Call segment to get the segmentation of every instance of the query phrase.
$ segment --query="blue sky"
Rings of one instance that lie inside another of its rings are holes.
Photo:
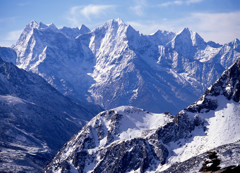
[[[226,43],[240,37],[240,0],[111,0],[57,0],[0,0],[0,46],[9,46],[14,43],[15,43],[21,32],[28,23],[33,20],[47,24],[53,23],[58,27],[66,26],[75,27],[84,24],[91,29],[101,25],[106,21],[110,19],[119,18],[123,19],[126,23],[131,25],[137,30],[144,34],[150,34],[155,32],[159,29],[177,32],[186,27],[197,32],[207,41],[211,40],[220,43]]]

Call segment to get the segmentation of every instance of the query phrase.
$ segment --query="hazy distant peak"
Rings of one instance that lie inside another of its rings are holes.
[[[192,32],[188,27],[186,27],[184,28],[177,33],[176,35],[189,34],[193,33]]]
[[[56,25],[52,23],[48,25],[48,28],[55,29],[59,29],[55,26]]]
[[[38,28],[39,29],[43,29],[49,27],[47,25],[41,22],[40,21]]]
[[[170,34],[176,34],[174,32],[163,30],[158,30],[152,35],[157,35],[162,34],[160,35],[165,34],[163,35]]]
[[[81,33],[85,33],[90,32],[90,29],[88,27],[83,24],[79,27],[79,29]]]
[[[222,46],[221,44],[213,42],[214,41],[208,41],[207,44],[212,47],[214,48],[218,48]]]

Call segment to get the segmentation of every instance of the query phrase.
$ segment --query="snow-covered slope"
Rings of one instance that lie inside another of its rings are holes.
[[[156,115],[133,107],[121,107],[100,113],[94,118],[58,152],[50,164],[46,167],[45,172],[59,172],[63,171],[70,172],[148,172],[160,172],[165,170],[177,162],[183,162],[191,158],[207,151],[223,145],[240,141],[240,59],[224,72],[221,76],[212,86],[208,88],[204,94],[199,100],[180,112],[175,117],[165,114]],[[236,160],[231,163],[235,165]]]
[[[0,172],[39,172],[49,160],[62,146],[74,134],[90,119],[100,110],[94,109],[89,109],[72,101],[60,93],[43,79],[37,75],[18,68],[11,63],[6,62],[0,59],[0,140]]]
[[[227,144],[237,142],[240,138],[240,106],[239,102],[240,98],[240,59],[238,59],[230,68],[226,70],[216,82],[210,87],[206,91],[203,96],[199,100],[182,111],[177,115],[177,119],[180,119],[184,117],[188,119],[187,121],[192,122],[198,121],[197,126],[189,133],[187,138],[178,140],[174,139],[174,141],[169,142],[168,146],[171,152],[171,156],[169,156],[168,162],[169,163],[159,169],[160,171],[165,169],[170,165],[177,162],[182,162],[192,157],[205,152],[219,146]]]
[[[237,141],[237,142],[224,145],[221,146],[213,149],[209,152],[216,152],[217,154],[218,159],[220,160],[219,169],[220,169],[224,170],[224,169],[232,167],[232,169],[226,170],[224,171],[229,172],[236,173],[240,172],[238,167],[238,170],[233,170],[234,166],[239,166],[240,150],[240,141]],[[199,173],[199,171],[201,168],[205,160],[209,160],[208,155],[209,151],[189,159],[183,162],[174,164],[171,167],[164,171],[161,172],[164,173],[170,173],[168,172],[175,173]],[[212,164],[207,165],[210,167],[211,165]]]
[[[123,106],[111,110],[100,113],[95,117],[76,135],[71,139],[55,157],[46,170],[48,172],[59,172],[68,170],[74,172],[74,171],[85,172],[91,171],[93,170],[99,172],[126,172],[139,167],[143,164],[154,167],[153,163],[165,162],[165,158],[167,154],[167,150],[154,138],[148,142],[148,138],[153,135],[157,128],[165,125],[173,120],[173,116],[166,114],[156,114],[150,113],[138,108]],[[145,153],[141,151],[145,149]],[[165,152],[160,150],[165,149]],[[156,152],[158,152],[156,156]]]
[[[63,28],[59,29],[52,25],[37,24],[35,21],[27,25],[19,39],[13,47],[16,51],[18,56],[17,63],[18,67],[38,74],[45,78],[48,82],[64,94],[84,102],[92,102],[98,104],[107,109],[123,105],[130,105],[143,108],[153,112],[163,112],[168,111],[176,113],[200,97],[204,90],[212,84],[221,74],[224,70],[240,57],[239,42],[237,39],[233,42],[222,46],[212,42],[206,43],[197,33],[193,32],[186,28],[176,34],[171,32],[163,31],[158,31],[152,35],[142,35],[129,25],[127,25],[120,19],[110,20],[101,26],[91,31],[83,25],[81,29],[75,28]]]

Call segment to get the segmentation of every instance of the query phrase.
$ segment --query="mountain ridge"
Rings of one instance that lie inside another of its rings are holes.
[[[84,102],[90,102],[98,104],[107,109],[123,105],[130,105],[140,107],[155,112],[163,112],[170,111],[175,113],[197,99],[210,84],[214,82],[226,68],[230,66],[240,55],[237,45],[238,41],[221,46],[213,42],[207,43],[196,33],[187,28],[184,29],[177,34],[165,31],[158,31],[152,35],[145,35],[141,34],[130,25],[125,24],[121,19],[114,19],[108,21],[104,24],[92,30],[87,29],[82,33],[77,36],[75,29],[69,30],[69,35],[76,34],[70,38],[61,29],[47,30],[50,26],[41,30],[37,29],[38,25],[34,22],[28,24],[35,29],[22,36],[13,48],[15,49],[18,55],[17,62],[18,67],[34,72],[45,78],[48,82],[62,93],[74,99]],[[112,84],[116,90],[111,89]]]

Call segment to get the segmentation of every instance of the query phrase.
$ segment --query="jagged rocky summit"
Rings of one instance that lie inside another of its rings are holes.
[[[38,74],[48,81],[52,85],[62,93],[74,99],[84,102],[89,102],[101,105],[103,108],[108,109],[123,105],[130,105],[143,108],[153,112],[164,112],[169,111],[175,114],[176,113],[200,97],[206,88],[210,86],[221,74],[221,73],[240,57],[239,40],[237,39],[229,44],[221,45],[211,42],[206,42],[196,33],[186,28],[178,33],[163,31],[158,31],[152,35],[144,35],[139,33],[131,26],[126,24],[120,19],[108,20],[105,24],[90,31],[85,25],[80,28],[58,28],[53,24],[47,25],[33,21],[27,25],[16,44],[12,47],[17,53],[16,66]]]
[[[235,147],[240,139],[240,106],[239,102],[240,94],[240,58],[228,69],[224,72],[221,76],[212,86],[208,88],[204,94],[199,100],[180,112],[175,116],[168,114],[153,114],[137,108],[131,107],[121,107],[100,113],[94,118],[60,150],[48,166],[43,170],[46,172],[161,172],[169,170],[177,170],[173,167],[180,164],[181,169],[188,168],[183,172],[199,172],[201,165],[199,160],[208,151],[214,149],[227,158],[222,159],[222,167],[236,165],[240,160],[237,156],[239,152],[239,147]],[[232,153],[226,153],[231,146],[233,148]],[[199,158],[195,163],[195,158]],[[191,169],[189,165],[194,165]]]
[[[89,120],[98,112],[102,109],[93,106],[90,110],[88,106],[81,105],[72,101],[63,95],[45,81],[44,79],[37,75],[18,68],[14,64],[3,61],[0,57],[0,166],[0,172],[40,172],[43,168],[62,146],[66,142]],[[8,49],[5,49],[6,55],[9,54]],[[10,51],[11,54],[15,54]]]

